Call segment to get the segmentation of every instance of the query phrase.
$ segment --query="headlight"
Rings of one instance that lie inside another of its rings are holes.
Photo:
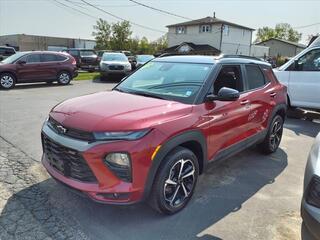
[[[98,132],[94,133],[94,136],[96,140],[136,140],[141,138],[147,134],[150,130],[149,129],[145,129],[145,130],[136,131],[132,131],[106,132]]]
[[[314,176],[311,181],[308,188],[306,196],[306,202],[311,205],[315,207],[320,208],[320,178],[315,176]]]
[[[131,163],[129,155],[127,153],[117,152],[113,152],[115,153],[110,153],[104,158],[104,162],[107,166],[116,176],[122,180],[127,182],[131,182],[132,181],[131,172]]]

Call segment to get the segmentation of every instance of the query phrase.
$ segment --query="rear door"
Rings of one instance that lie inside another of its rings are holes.
[[[41,59],[40,54],[36,53],[31,53],[19,60],[22,60],[26,62],[27,63],[21,64],[17,64],[17,73],[19,80],[30,82],[33,81],[37,81],[41,80],[43,76],[42,76],[40,67]]]
[[[267,66],[260,65],[254,64],[244,64],[245,78],[245,90],[247,93],[248,100],[250,101],[251,108],[250,113],[248,119],[248,127],[252,134],[259,133],[267,127],[267,121],[270,114],[273,108],[276,104],[277,94],[278,92],[277,85],[273,84],[269,77],[267,76],[268,71],[273,71]]]
[[[240,98],[235,101],[214,101],[213,104],[207,103],[208,114],[205,117],[210,119],[209,135],[209,143],[208,150],[210,158],[221,150],[227,148],[236,143],[237,143],[251,134],[248,131],[248,119],[250,112],[250,103],[248,98],[248,94],[244,91],[244,86],[242,70],[240,65],[234,64],[236,65],[222,65],[218,75],[213,84],[213,92],[215,96],[222,87],[234,88],[240,92]]]
[[[41,54],[41,65],[40,63],[41,73],[44,79],[55,79],[57,78],[57,74],[58,64],[57,57],[55,54],[49,53],[43,53],[45,54]]]
[[[289,81],[288,90],[291,104],[294,106],[300,107],[315,108],[320,109],[320,61],[320,48],[316,48],[309,51],[297,60],[295,66],[291,67],[289,77]]]

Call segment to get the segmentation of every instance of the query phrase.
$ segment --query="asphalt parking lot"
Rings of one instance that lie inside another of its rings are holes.
[[[250,239],[291,240],[300,239],[301,220],[299,211],[302,192],[303,175],[308,153],[315,136],[320,130],[320,122],[307,120],[289,118],[286,120],[284,134],[279,150],[274,154],[267,156],[262,155],[253,148],[245,151],[218,165],[214,164],[201,176],[194,197],[186,209],[176,215],[167,217],[157,214],[144,204],[123,207],[115,206],[101,205],[75,195],[62,187],[48,176],[40,163],[41,151],[40,132],[41,126],[51,108],[65,99],[77,96],[111,89],[114,83],[103,83],[87,81],[79,81],[67,86],[48,85],[44,84],[17,86],[14,90],[0,92],[0,240],[21,239],[187,239],[215,240],[224,239],[239,240]]]

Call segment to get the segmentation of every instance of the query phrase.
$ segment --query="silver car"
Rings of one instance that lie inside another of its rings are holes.
[[[301,207],[301,214],[303,221],[303,230],[307,237],[301,236],[305,239],[320,239],[320,132],[317,136],[309,154],[309,155],[305,172],[304,183],[304,192]]]
[[[111,74],[127,75],[131,70],[131,65],[124,53],[116,53],[104,52],[102,56],[100,63],[100,71],[101,77],[105,77]]]

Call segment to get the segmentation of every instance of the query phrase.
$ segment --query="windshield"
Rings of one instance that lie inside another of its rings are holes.
[[[104,53],[102,59],[104,61],[117,61],[126,62],[128,61],[127,57],[123,54],[108,54]]]
[[[137,61],[140,62],[146,62],[154,58],[154,56],[152,55],[137,55]]]
[[[93,51],[89,51],[85,50],[83,51],[84,50],[80,51],[80,55],[83,56],[90,56],[95,55],[97,54]]]
[[[212,64],[181,63],[162,62],[153,61],[148,63],[131,75],[124,81],[117,86],[116,89],[117,90],[134,94],[147,95],[165,99],[177,101],[189,104],[193,103],[196,96],[211,70],[213,66]]]
[[[25,52],[20,52],[18,53],[17,53],[13,55],[12,55],[5,59],[1,61],[1,63],[8,64],[14,63],[14,62],[24,55],[25,55]]]

